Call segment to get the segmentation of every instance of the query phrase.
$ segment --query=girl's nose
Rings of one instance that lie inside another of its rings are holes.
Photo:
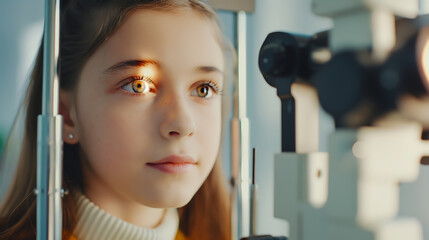
[[[160,130],[163,137],[167,139],[173,139],[182,138],[186,137],[191,136],[195,133],[196,129],[195,123],[190,106],[187,105],[186,100],[179,98],[170,98],[166,101],[164,103],[162,107],[164,109],[162,114],[163,118],[161,121]]]

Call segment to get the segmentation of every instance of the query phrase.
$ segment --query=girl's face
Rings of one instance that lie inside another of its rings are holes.
[[[96,50],[83,67],[77,87],[74,101],[70,106],[70,117],[73,123],[65,127],[65,135],[72,131],[76,136],[75,140],[66,139],[65,142],[79,141],[84,155],[83,172],[85,191],[89,196],[94,195],[132,201],[150,207],[162,208],[182,206],[189,202],[211,171],[219,150],[221,129],[221,98],[220,94],[223,84],[224,61],[222,51],[216,39],[216,34],[211,22],[194,12],[183,10],[174,13],[148,10],[136,10],[112,36]]]

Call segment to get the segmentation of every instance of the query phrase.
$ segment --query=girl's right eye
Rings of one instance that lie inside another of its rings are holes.
[[[143,77],[137,77],[139,78],[134,78],[126,84],[121,87],[123,89],[133,94],[143,94],[147,93],[151,90],[151,86],[150,85],[152,84],[151,80],[147,79]]]

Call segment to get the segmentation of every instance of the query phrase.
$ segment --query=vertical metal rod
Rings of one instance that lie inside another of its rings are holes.
[[[256,148],[253,148],[252,161],[252,180],[250,190],[250,226],[249,224],[250,232],[250,236],[256,236],[257,234],[257,215],[258,217],[257,210],[257,203],[258,205],[257,196],[257,188],[255,176],[256,170]]]
[[[237,200],[236,202],[237,228],[236,232],[239,239],[244,236],[249,236],[250,200],[250,184],[249,149],[250,149],[249,142],[249,121],[246,115],[247,113],[247,98],[246,65],[247,67],[246,58],[246,48],[247,50],[246,41],[246,13],[240,10],[237,14],[237,25],[238,59],[238,69],[237,98],[238,103],[237,105],[238,111],[236,111],[235,122],[235,126],[238,128],[239,156],[238,172],[235,180],[236,188],[235,187]]]
[[[37,188],[35,192],[37,195],[37,240],[60,240],[62,233],[61,178],[62,180],[62,117],[58,115],[59,97],[59,81],[57,71],[58,67],[59,45],[59,18],[60,4],[59,0],[45,0],[45,8],[43,54],[42,113],[38,116],[37,159]]]
[[[58,56],[59,52],[58,43],[59,38],[58,36],[57,17],[57,6],[55,5],[60,2],[57,0],[45,0],[45,8],[44,31],[43,54],[43,85],[42,108],[42,115],[54,116],[58,114],[58,106],[57,101],[53,100],[58,98],[59,90],[57,71]]]

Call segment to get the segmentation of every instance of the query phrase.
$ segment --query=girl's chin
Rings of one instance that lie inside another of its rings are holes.
[[[147,204],[149,203],[143,204],[149,207],[156,208],[179,208],[184,206],[189,203],[194,195],[195,194],[189,195],[191,196],[187,195],[186,196],[182,194],[173,196],[170,193],[169,196],[161,197],[157,199],[152,199],[151,203]]]

